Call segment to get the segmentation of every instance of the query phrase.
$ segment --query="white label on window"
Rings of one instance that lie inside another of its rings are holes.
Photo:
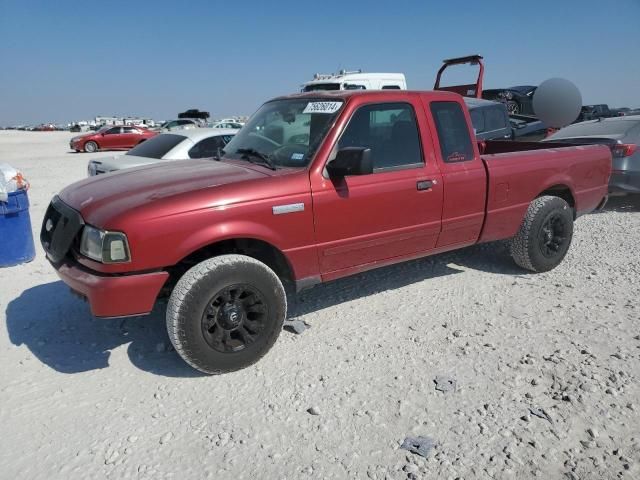
[[[329,101],[325,102],[309,102],[302,113],[319,113],[332,114],[339,110],[342,105],[342,102]]]

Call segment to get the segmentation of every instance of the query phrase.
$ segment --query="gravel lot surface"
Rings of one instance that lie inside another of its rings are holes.
[[[290,315],[311,326],[299,335],[285,330],[271,352],[259,364],[239,372],[215,377],[202,376],[186,365],[171,348],[164,326],[164,305],[159,305],[152,316],[117,320],[93,320],[86,304],[69,293],[46,261],[38,243],[36,260],[29,264],[0,270],[0,358],[0,478],[63,479],[112,478],[185,479],[324,478],[579,479],[640,478],[640,256],[640,199],[615,197],[604,212],[579,218],[571,250],[562,265],[548,274],[529,274],[515,267],[502,244],[480,246],[383,269],[314,288],[300,296]],[[68,152],[69,132],[0,132],[0,160],[20,168],[30,181],[31,216],[36,239],[49,198],[66,185],[85,176],[87,160],[114,153],[80,154]],[[426,436],[436,442],[427,459],[399,448],[406,436]]]

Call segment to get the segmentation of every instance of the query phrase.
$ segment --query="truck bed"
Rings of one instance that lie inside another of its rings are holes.
[[[486,219],[480,241],[490,241],[511,237],[516,233],[532,199],[544,192],[552,192],[564,197],[573,208],[576,216],[593,210],[606,198],[608,181],[611,165],[611,153],[608,147],[599,145],[571,145],[555,143],[487,141],[481,155],[487,174]]]

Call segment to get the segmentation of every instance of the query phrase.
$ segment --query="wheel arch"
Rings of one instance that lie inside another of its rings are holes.
[[[164,287],[170,292],[181,276],[191,267],[207,259],[224,254],[239,254],[248,256],[262,262],[274,271],[286,288],[294,288],[295,282],[295,273],[291,263],[284,252],[270,242],[250,236],[238,236],[214,241],[191,252],[167,270],[171,276]]]
[[[546,195],[559,197],[566,201],[572,209],[574,218],[575,220],[577,210],[576,205],[575,196],[571,188],[566,184],[562,183],[558,183],[546,188],[535,197],[538,198]]]

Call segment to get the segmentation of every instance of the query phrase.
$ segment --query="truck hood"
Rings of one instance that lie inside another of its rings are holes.
[[[253,169],[234,164],[209,160],[191,160],[166,162],[114,172],[106,175],[100,175],[77,182],[65,188],[59,195],[63,202],[80,212],[85,222],[101,228],[107,228],[122,217],[142,208],[151,207],[158,202],[163,202],[163,215],[170,215],[173,209],[184,211],[190,208],[171,201],[181,196],[192,195],[227,184],[244,182],[270,176]],[[209,207],[216,207],[215,198],[211,197]],[[199,207],[194,204],[193,208]]]

